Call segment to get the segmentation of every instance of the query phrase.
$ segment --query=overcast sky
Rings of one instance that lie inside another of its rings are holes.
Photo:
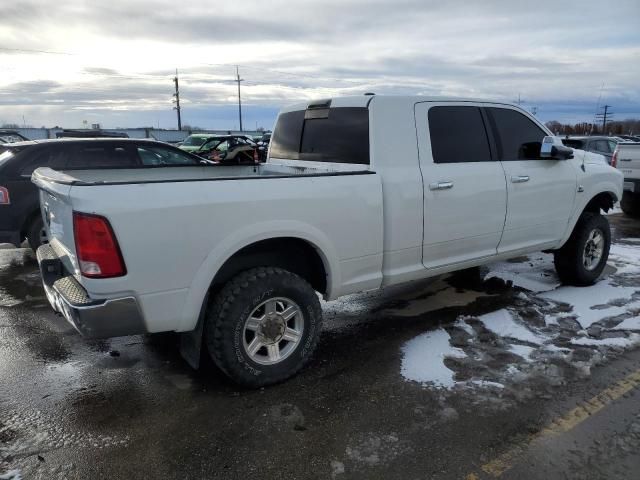
[[[23,0],[2,3],[0,27],[0,121],[41,126],[82,127],[84,120],[107,127],[157,126],[175,129],[176,122],[171,103],[175,68],[179,69],[183,123],[209,128],[238,128],[235,64],[241,65],[244,128],[271,127],[280,106],[300,100],[366,92],[474,97],[514,101],[520,96],[523,107],[536,109],[541,120],[586,121],[593,119],[598,101],[612,105],[617,119],[640,116],[640,0],[618,0],[613,7],[602,1],[432,0],[213,1],[109,0],[104,2]]]

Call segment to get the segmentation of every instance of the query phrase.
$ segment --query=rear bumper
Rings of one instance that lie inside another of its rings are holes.
[[[12,244],[17,247],[21,244],[20,231],[4,231],[0,230],[0,243],[8,243]]]
[[[92,299],[72,275],[65,274],[63,266],[52,247],[48,245],[43,245],[37,249],[37,258],[46,295],[49,302],[54,310],[63,315],[68,322],[82,335],[91,338],[106,338],[147,333],[143,317],[136,300],[133,296],[107,299]]]

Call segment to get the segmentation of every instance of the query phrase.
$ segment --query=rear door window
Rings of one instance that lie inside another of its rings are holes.
[[[197,165],[198,161],[192,157],[179,151],[174,150],[169,148],[165,148],[156,146],[137,146],[137,153],[142,165],[147,166],[160,166],[183,165]]]
[[[30,177],[35,169],[42,167],[48,167],[57,170],[65,168],[67,158],[63,151],[56,148],[45,148],[47,149],[37,151],[34,156],[27,158],[23,156],[26,160],[20,169],[20,175],[24,177]]]
[[[369,124],[368,109],[363,107],[340,107],[334,108],[294,111],[281,114],[272,135],[270,155],[276,158],[325,162],[360,164],[369,164]]]
[[[609,142],[606,140],[598,140],[594,142],[594,150],[595,150],[602,153],[611,153],[611,151],[609,147]]]
[[[436,106],[430,108],[428,113],[429,127],[433,159],[435,163],[455,163],[468,162],[491,161],[491,156],[488,138],[480,108],[472,106]]]
[[[524,160],[529,160],[540,159],[540,152],[542,139],[548,134],[531,120],[521,113],[512,109],[491,107],[486,109],[491,120],[496,137],[499,158],[503,161]]]

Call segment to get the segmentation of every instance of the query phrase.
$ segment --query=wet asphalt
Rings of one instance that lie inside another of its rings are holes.
[[[457,289],[459,299],[430,293],[431,280],[348,297],[324,305],[325,325],[315,358],[299,375],[285,383],[257,391],[238,389],[211,365],[192,371],[179,355],[175,335],[168,334],[93,341],[82,339],[63,319],[52,312],[45,299],[33,254],[28,249],[1,249],[0,254],[0,475],[17,468],[24,479],[199,479],[222,478],[263,479],[480,479],[484,478],[579,479],[640,479],[640,386],[614,398],[609,394],[602,409],[561,434],[545,435],[545,427],[640,368],[640,348],[612,353],[586,376],[570,368],[549,369],[525,382],[501,389],[463,389],[448,391],[405,380],[400,373],[403,344],[425,332],[452,325],[461,314],[475,316],[517,303],[518,289],[499,281],[483,281],[481,269],[465,271],[443,280]],[[616,238],[640,237],[640,223],[618,213],[609,217]],[[508,354],[486,357],[494,369],[511,360]],[[423,311],[413,311],[408,298],[421,298]],[[498,472],[486,466],[501,457],[505,468]],[[463,366],[455,374],[466,375]]]

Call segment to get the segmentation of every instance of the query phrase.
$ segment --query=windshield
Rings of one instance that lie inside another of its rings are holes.
[[[186,138],[182,144],[182,146],[200,146],[204,144],[207,139],[206,137],[202,137],[190,136]]]

